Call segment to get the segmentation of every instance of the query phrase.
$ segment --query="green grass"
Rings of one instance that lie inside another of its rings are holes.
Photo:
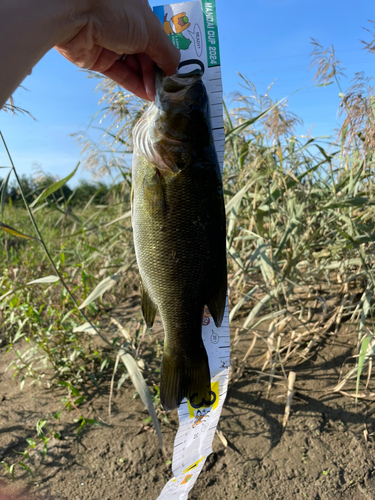
[[[334,54],[314,41],[313,62],[317,67],[317,85],[325,85],[336,82],[339,87],[344,122],[338,141],[297,137],[293,129],[301,120],[289,111],[287,99],[276,103],[266,94],[260,96],[250,81],[243,80],[245,90],[224,107],[226,141],[224,179],[225,198],[228,222],[227,228],[230,316],[235,326],[234,348],[246,337],[252,337],[252,342],[233,379],[240,377],[256,344],[265,352],[251,367],[268,380],[268,391],[276,377],[288,379],[288,371],[314,354],[317,346],[329,335],[339,335],[342,327],[354,329],[358,335],[357,350],[352,352],[359,357],[359,367],[336,389],[341,391],[351,376],[357,377],[356,392],[360,390],[359,378],[363,368],[372,366],[374,291],[375,202],[373,136],[375,118],[373,92],[365,94],[357,79],[345,93],[341,86],[341,67]],[[12,181],[3,183],[0,199],[2,223],[36,239],[24,239],[3,230],[0,241],[0,257],[3,267],[0,283],[0,333],[6,344],[9,366],[24,391],[30,382],[50,386],[56,384],[66,389],[65,407],[69,412],[85,401],[85,385],[100,384],[105,375],[114,373],[121,384],[128,374],[154,417],[154,404],[161,420],[165,418],[158,397],[159,372],[148,373],[148,385],[154,386],[152,394],[139,387],[133,361],[142,361],[139,346],[143,324],[140,313],[134,318],[137,329],[119,328],[113,334],[101,329],[102,320],[110,318],[115,307],[131,293],[138,290],[130,216],[130,174],[125,162],[126,156],[132,150],[131,131],[145,104],[127,95],[110,81],[102,78],[99,83],[105,105],[103,112],[111,117],[104,145],[93,145],[81,136],[87,156],[83,163],[97,173],[119,168],[120,175],[110,187],[81,184],[79,195],[50,180],[39,185],[23,180],[26,199],[44,242],[44,247],[30,220],[30,215],[20,203],[22,192]],[[88,333],[100,333],[108,346],[100,348]],[[52,275],[59,281],[27,284],[32,281]],[[83,416],[76,425],[88,423]],[[160,345],[156,357],[160,365]],[[367,112],[360,121],[357,114]]]

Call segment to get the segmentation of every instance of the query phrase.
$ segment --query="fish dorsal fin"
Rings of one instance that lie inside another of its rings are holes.
[[[148,328],[152,328],[155,318],[157,310],[157,306],[155,304],[152,300],[141,278],[140,277],[141,300],[141,307],[143,316]]]

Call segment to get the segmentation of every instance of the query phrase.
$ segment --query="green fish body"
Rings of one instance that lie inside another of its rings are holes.
[[[226,226],[222,179],[212,133],[208,97],[199,70],[188,74],[166,77],[158,71],[156,81],[156,98],[133,130],[134,147],[132,173],[133,184],[132,215],[135,248],[141,282],[142,313],[148,326],[152,326],[158,309],[164,326],[165,335],[160,393],[162,406],[167,410],[175,409],[186,396],[196,405],[210,401],[210,373],[207,354],[202,339],[202,321],[204,306],[208,307],[216,325],[220,326],[224,313],[227,289],[226,244]]]

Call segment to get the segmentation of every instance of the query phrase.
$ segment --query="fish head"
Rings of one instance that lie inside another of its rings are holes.
[[[183,74],[176,74],[167,78],[159,68],[156,72],[156,90],[155,105],[158,110],[158,119],[155,125],[162,133],[177,139],[192,142],[192,136],[198,135],[195,128],[200,126],[210,118],[209,101],[205,86],[202,80],[202,70],[196,70]]]
[[[175,173],[189,165],[196,162],[202,155],[202,150],[213,145],[213,140],[211,126],[209,100],[205,86],[202,80],[202,70],[197,70],[187,73],[166,77],[162,71],[156,68],[156,92],[155,103],[151,105],[136,127],[133,136],[135,145],[140,150],[147,160],[164,173],[168,172]]]
[[[207,146],[210,141],[211,134],[210,125],[210,114],[209,101],[206,89],[202,79],[202,70],[196,70],[183,74],[177,74],[167,77],[159,70],[156,71],[156,91],[155,106],[158,110],[154,129],[155,138],[178,141],[187,145],[195,144],[196,147],[203,146]]]

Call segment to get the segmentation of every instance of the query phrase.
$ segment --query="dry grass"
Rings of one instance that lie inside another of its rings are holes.
[[[228,222],[227,241],[231,319],[235,327],[234,348],[246,338],[251,340],[249,348],[232,372],[232,384],[243,377],[254,348],[261,347],[262,352],[251,366],[266,383],[269,392],[276,380],[289,381],[289,411],[293,390],[291,377],[295,367],[315,354],[317,348],[329,336],[338,335],[343,325],[358,332],[356,377],[366,366],[371,372],[373,339],[375,222],[374,169],[374,91],[370,80],[360,73],[345,93],[340,86],[344,69],[333,48],[325,49],[314,39],[311,66],[316,68],[315,81],[321,86],[335,81],[340,90],[343,121],[340,144],[333,140],[329,143],[296,136],[294,130],[302,120],[289,111],[287,99],[277,103],[270,96],[271,85],[263,95],[244,77],[243,93],[233,95],[233,102],[225,107],[226,148],[224,177],[225,197]],[[131,129],[143,110],[145,104],[126,94],[107,79],[100,79],[98,89],[102,94],[102,117],[109,121],[101,144],[92,144],[83,133],[79,136],[86,156],[86,167],[97,174],[117,168],[111,201],[107,206],[96,205],[94,199],[84,207],[71,208],[68,200],[57,199],[34,209],[34,214],[55,265],[80,304],[93,293],[84,309],[87,317],[96,327],[102,318],[115,328],[104,332],[115,348],[109,352],[95,350],[83,341],[92,326],[83,327],[77,308],[67,294],[55,284],[41,292],[24,285],[29,281],[52,272],[38,243],[20,243],[9,235],[1,239],[0,250],[4,271],[0,283],[5,293],[19,287],[1,303],[0,327],[14,353],[21,353],[12,364],[22,383],[29,379],[44,383],[46,371],[37,359],[47,360],[59,381],[66,383],[69,394],[67,405],[79,405],[79,396],[73,397],[80,384],[99,383],[104,371],[113,368],[125,341],[128,353],[142,366],[142,321],[135,316],[125,333],[111,313],[122,298],[137,291],[137,278],[133,267],[120,276],[116,271],[135,260],[129,215],[130,173],[124,159],[132,151]],[[7,206],[1,201],[6,223],[28,233],[29,224],[22,210]],[[153,399],[161,418],[165,417],[159,407],[158,388],[155,383]],[[125,381],[126,369],[117,373],[119,383]],[[32,344],[29,351],[20,349],[21,341]],[[372,40],[364,45],[367,51],[375,52]],[[156,356],[160,363],[160,343],[155,341]],[[159,380],[148,373],[149,381]],[[358,385],[359,393],[365,394],[363,387]]]

